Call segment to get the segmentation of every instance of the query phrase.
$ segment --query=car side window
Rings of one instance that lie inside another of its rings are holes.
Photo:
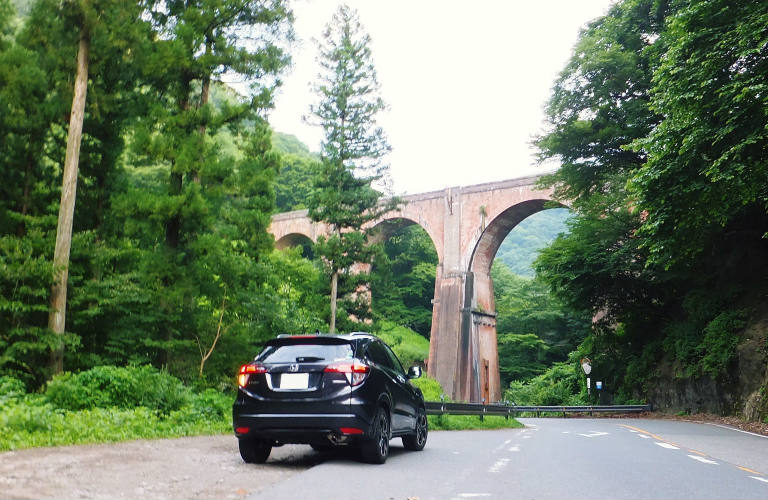
[[[399,360],[389,346],[383,345],[384,348],[392,366],[396,373],[403,375],[405,375],[405,372]]]
[[[367,354],[370,359],[375,363],[390,369],[395,369],[385,347],[379,342],[372,342],[367,349]]]

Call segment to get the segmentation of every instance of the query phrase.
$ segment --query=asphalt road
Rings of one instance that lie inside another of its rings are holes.
[[[334,499],[497,499],[518,498],[603,499],[768,499],[768,438],[718,426],[672,421],[632,419],[572,419],[521,419],[527,428],[493,431],[432,432],[424,452],[408,452],[401,448],[398,440],[393,440],[390,458],[384,466],[357,463],[352,456],[331,453],[320,458],[318,465],[248,496],[252,499]]]

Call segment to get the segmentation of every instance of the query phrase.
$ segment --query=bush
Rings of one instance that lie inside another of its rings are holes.
[[[517,381],[512,382],[504,395],[505,399],[519,405],[581,405],[588,404],[583,394],[580,367],[569,362],[553,364],[545,373],[525,382]]]
[[[150,366],[130,367],[101,366],[75,374],[67,372],[55,377],[48,383],[45,393],[46,400],[55,407],[70,410],[116,407],[126,409],[144,407],[167,414],[184,406],[190,399],[189,391],[184,386],[181,381],[167,373],[158,370]]]
[[[25,392],[25,385],[22,381],[10,376],[2,376],[0,379],[0,406],[4,406],[11,403],[23,399]]]
[[[721,313],[706,326],[700,348],[703,354],[700,364],[702,372],[714,378],[726,373],[728,366],[735,357],[740,339],[740,333],[747,324],[748,310],[736,310]]]

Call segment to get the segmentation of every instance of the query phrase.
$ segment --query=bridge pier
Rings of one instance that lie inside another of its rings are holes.
[[[442,276],[439,267],[435,289],[428,369],[428,374],[440,382],[447,396],[458,401],[495,403],[501,399],[501,393],[498,362],[495,309],[486,302],[478,302],[477,290],[481,291],[480,297],[487,293],[493,305],[493,294],[489,276],[478,277],[475,273],[465,272]]]

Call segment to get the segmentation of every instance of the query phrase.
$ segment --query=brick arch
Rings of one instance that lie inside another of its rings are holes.
[[[314,245],[317,241],[313,241],[310,237],[305,234],[299,233],[289,233],[275,241],[275,249],[280,250],[295,247],[302,247],[302,256],[311,260],[314,256]]]
[[[275,249],[282,250],[286,248],[298,246],[305,246],[312,245],[315,243],[310,236],[302,233],[288,233],[279,239],[275,241]]]
[[[533,199],[518,203],[509,207],[487,223],[473,250],[469,260],[469,272],[490,274],[492,263],[499,248],[510,231],[526,218],[538,212],[554,207],[551,200],[542,198],[543,199]],[[568,208],[559,203],[556,208]]]
[[[394,212],[396,213],[387,214],[373,226],[374,232],[372,239],[373,242],[381,242],[387,239],[403,228],[414,225],[419,226],[429,237],[438,256],[438,262],[442,262],[441,252],[441,248],[437,243],[434,235],[430,233],[429,227],[426,227],[414,218],[405,215],[401,212]]]

